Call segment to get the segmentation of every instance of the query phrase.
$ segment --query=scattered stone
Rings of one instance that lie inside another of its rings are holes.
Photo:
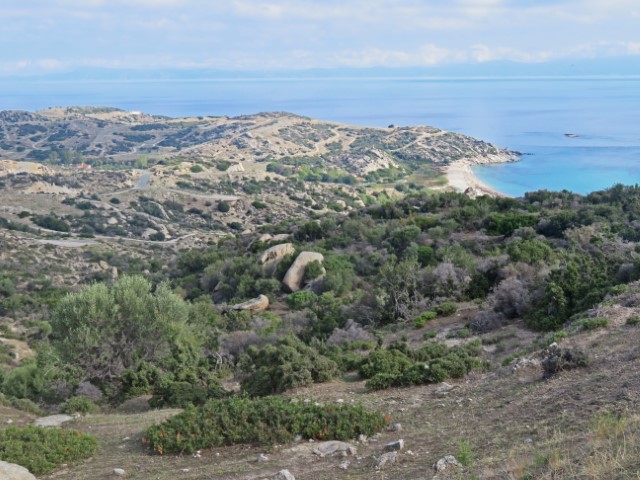
[[[294,441],[297,442],[301,442],[303,439],[302,435],[298,434],[294,437]]]
[[[519,358],[512,368],[512,372],[516,372],[529,369],[536,370],[541,370],[542,366],[541,360],[537,359],[522,357],[524,358]]]
[[[63,424],[70,421],[74,419],[74,417],[67,415],[51,415],[53,416],[41,417],[37,419],[32,423],[36,426],[47,428],[52,428],[59,427]]]
[[[190,469],[188,468],[184,468],[180,470],[182,471],[180,472],[186,473],[190,472]]]
[[[3,480],[36,480],[36,477],[32,474],[25,468],[19,465],[14,464],[2,461],[0,461],[0,478]]]
[[[13,423],[13,419],[7,419],[5,423],[10,425],[11,424]]]
[[[289,470],[285,469],[277,473],[273,478],[273,480],[295,480],[295,479],[294,475],[289,472]]]
[[[340,469],[347,470],[350,465],[351,462],[349,461],[343,461],[339,466]]]
[[[445,394],[452,390],[454,387],[446,382],[442,382],[436,389],[436,393],[441,394]]]
[[[268,456],[264,454],[259,454],[257,458],[257,462],[260,463],[265,462],[269,460]]]
[[[402,431],[402,425],[399,423],[394,423],[392,426],[391,430],[395,432],[399,432]]]
[[[384,468],[391,465],[395,463],[397,459],[397,454],[396,450],[391,452],[384,453],[384,454],[377,458],[374,464],[374,468],[378,470]]]
[[[321,254],[316,252],[301,252],[298,256],[287,272],[282,282],[286,290],[290,292],[295,292],[301,290],[305,270],[307,265],[315,261],[323,262],[325,257]]]
[[[361,433],[358,437],[358,442],[362,443],[366,443],[368,439],[366,435],[362,434]]]
[[[460,467],[462,466],[453,455],[448,455],[438,460],[434,465],[434,469],[438,472],[442,472],[452,467]]]
[[[399,440],[388,443],[384,446],[384,450],[387,451],[399,451],[403,449],[404,447],[404,441],[403,439],[399,439]]]
[[[237,304],[230,307],[231,310],[243,311],[247,311],[253,314],[259,313],[268,309],[269,305],[269,300],[267,296],[261,294],[258,297],[243,303]]]
[[[342,453],[348,455],[357,455],[357,448],[349,443],[338,441],[326,441],[318,444],[316,448],[313,451],[313,453],[322,457],[323,457],[337,453]]]
[[[119,468],[115,468],[114,470],[113,468],[113,474],[117,476],[125,476],[126,474],[125,470]]]

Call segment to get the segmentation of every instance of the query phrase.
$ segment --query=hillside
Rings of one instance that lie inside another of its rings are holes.
[[[309,140],[309,130],[321,123],[287,115],[268,114],[238,119],[197,119],[193,122],[259,122],[250,137],[267,138],[265,123],[276,122],[280,141],[318,152],[313,162],[330,162],[354,180],[314,177],[322,168],[308,159],[299,166],[286,156],[241,161],[245,172],[219,169],[209,143],[149,157],[134,172],[128,159],[113,158],[94,168],[63,166],[53,157],[43,163],[18,159],[1,161],[0,286],[0,458],[30,467],[41,479],[112,479],[117,468],[127,477],[145,479],[263,479],[287,468],[297,479],[362,478],[414,479],[431,478],[533,479],[636,478],[638,473],[637,356],[640,316],[640,188],[619,185],[587,195],[539,190],[520,198],[477,196],[428,187],[428,170],[449,163],[451,158],[413,162],[394,155],[395,166],[367,172],[356,169],[373,163],[343,163],[323,150],[330,135]],[[136,124],[174,121],[106,109],[60,109],[34,114],[4,114],[13,122],[56,122],[76,116],[81,123]],[[424,128],[374,129],[328,126],[333,132],[357,142],[380,145],[405,131],[424,136],[417,143],[440,142],[447,134]],[[23,429],[34,418],[53,413],[78,414],[53,433]],[[320,455],[312,451],[338,439],[346,455]],[[467,159],[493,147],[468,139]],[[452,454],[458,463],[437,474],[433,463]],[[51,453],[56,442],[44,437],[68,433],[60,453]],[[230,142],[218,156],[238,154]],[[321,197],[335,208],[313,208]],[[311,197],[309,204],[292,198],[303,192]],[[418,144],[405,137],[407,150]],[[384,171],[393,178],[369,176]],[[404,445],[384,446],[402,438]]]
[[[328,123],[284,113],[272,113],[232,118],[208,117],[174,119],[96,107],[85,108],[73,107],[37,112],[0,112],[0,156],[13,161],[0,161],[0,172],[5,172],[0,197],[6,219],[29,225],[25,215],[55,217],[42,220],[38,226],[67,233],[152,240],[172,240],[186,236],[214,237],[236,231],[254,231],[262,225],[279,222],[292,217],[307,217],[334,212],[348,212],[383,199],[426,188],[442,188],[444,167],[462,159],[477,162],[512,161],[516,156],[482,141],[429,127],[362,128]]]

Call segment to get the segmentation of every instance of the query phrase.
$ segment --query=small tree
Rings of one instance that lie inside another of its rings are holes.
[[[100,383],[117,378],[127,369],[137,369],[142,362],[166,363],[172,359],[187,364],[193,362],[198,356],[198,341],[188,327],[189,305],[173,293],[167,284],[161,284],[153,291],[149,282],[141,276],[124,276],[110,288],[104,284],[94,284],[76,293],[69,294],[61,300],[52,317],[53,336],[52,340],[62,359],[80,370],[87,379]]]

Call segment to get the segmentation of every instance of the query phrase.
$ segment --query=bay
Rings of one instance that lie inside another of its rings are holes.
[[[640,182],[640,79],[636,77],[602,78],[480,78],[476,79],[396,78],[239,78],[210,79],[79,81],[0,80],[0,109],[36,110],[52,106],[85,105],[103,105],[170,116],[242,115],[265,111],[285,111],[320,119],[356,125],[384,127],[390,125],[429,125],[470,135],[525,154],[519,163],[474,168],[474,173],[483,181],[503,193],[516,196],[538,189],[570,190],[583,193],[608,187],[616,183],[633,184]]]

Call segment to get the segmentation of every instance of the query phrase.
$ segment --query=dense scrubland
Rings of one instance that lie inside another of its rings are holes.
[[[290,441],[297,435],[313,439],[349,439],[383,430],[390,422],[381,413],[354,405],[325,404],[316,406],[276,396],[357,371],[369,391],[429,384],[466,376],[470,371],[488,372],[514,361],[520,355],[487,358],[482,347],[484,337],[516,322],[535,332],[548,332],[534,348],[539,349],[576,332],[608,327],[608,319],[597,316],[595,307],[616,296],[629,308],[640,304],[633,282],[640,279],[640,187],[617,187],[583,196],[567,192],[533,192],[520,199],[480,197],[474,200],[458,193],[418,193],[342,215],[294,219],[265,227],[260,235],[229,237],[205,249],[185,249],[167,255],[167,268],[161,273],[142,272],[145,263],[130,264],[126,274],[73,288],[68,294],[41,286],[38,296],[50,298],[38,321],[15,332],[5,329],[5,337],[26,340],[36,355],[13,364],[11,348],[5,345],[0,386],[5,403],[28,409],[85,413],[112,408],[129,399],[148,395],[150,406],[187,408],[186,412],[148,430],[143,439],[155,453],[183,452],[236,443],[265,444]],[[6,317],[27,316],[31,307],[20,270],[3,270],[0,286],[0,308]],[[281,281],[296,257],[302,251],[322,253],[324,260],[307,265],[300,290],[286,294]],[[543,363],[547,375],[589,364],[588,351],[561,349]],[[293,251],[267,268],[258,260],[277,234],[290,234]],[[473,313],[464,326],[449,330],[445,339],[431,323],[455,315],[460,305],[471,306]],[[263,294],[269,299],[269,309],[258,312],[228,308]],[[15,432],[8,430],[0,438],[0,450],[15,441]],[[58,465],[43,462],[36,472],[46,472]],[[230,388],[232,378],[240,387]],[[56,456],[57,464],[69,462]]]

